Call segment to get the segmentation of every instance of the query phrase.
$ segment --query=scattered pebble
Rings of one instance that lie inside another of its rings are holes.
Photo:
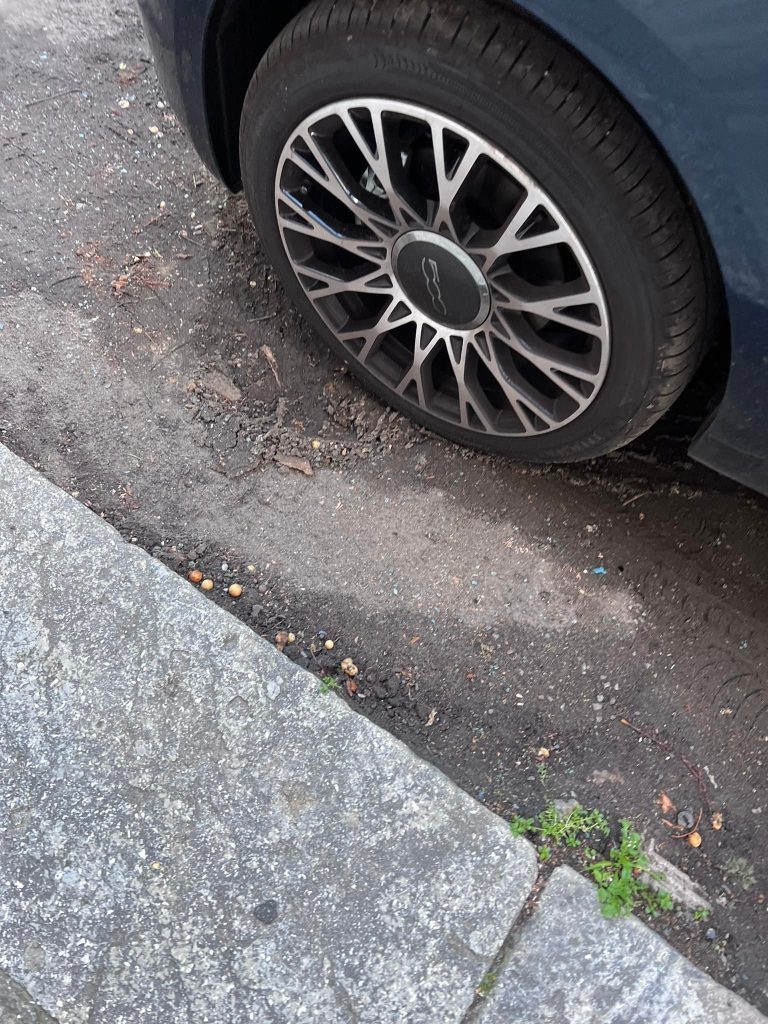
[[[126,99],[122,99],[118,101],[118,106],[122,109],[128,109],[130,106],[130,102]]]
[[[681,829],[688,830],[693,828],[695,823],[695,818],[693,812],[688,809],[682,809],[677,813],[676,820],[677,824]]]
[[[153,125],[149,126],[149,132],[154,135],[156,135],[159,133],[159,129],[157,125]]]

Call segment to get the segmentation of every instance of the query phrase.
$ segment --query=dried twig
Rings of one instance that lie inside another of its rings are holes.
[[[58,93],[45,96],[28,102],[24,105],[27,109],[43,103],[57,99],[61,97],[81,91],[80,86],[62,91]]]
[[[272,372],[279,387],[282,387],[278,369],[277,361],[271,349],[268,345],[265,344],[260,347],[259,352],[264,356]]]
[[[646,491],[638,494],[630,498],[622,503],[622,507],[626,507],[643,497],[644,497],[651,493],[650,491]]]
[[[697,784],[702,801],[708,810],[712,808],[703,774],[700,768],[683,755],[676,752],[671,745],[654,734],[645,732],[625,718],[621,718],[621,724],[628,727],[641,737],[654,743],[658,748],[676,758],[684,765]]]

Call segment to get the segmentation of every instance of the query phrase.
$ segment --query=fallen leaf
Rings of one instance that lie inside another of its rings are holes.
[[[437,708],[432,708],[430,712],[427,720],[425,724],[427,727],[431,727],[434,723],[436,719],[437,715]]]
[[[688,837],[688,841],[691,846],[695,848],[700,847],[702,842],[702,838],[700,833],[694,830]]]
[[[121,295],[124,289],[130,280],[130,275],[127,273],[120,273],[111,283],[112,293],[118,296]]]
[[[275,645],[279,651],[282,651],[289,641],[289,634],[285,631],[279,631],[275,637]]]
[[[550,756],[550,752],[549,748],[541,747],[537,749],[536,755],[537,759],[542,760],[547,760]]]
[[[347,693],[349,697],[353,697],[357,693],[359,688],[357,683],[353,679],[349,678],[345,682],[345,688]]]
[[[289,455],[277,454],[274,459],[278,464],[287,468],[295,470],[309,476],[314,476],[313,468],[307,459]]]
[[[712,814],[711,820],[712,828],[716,830],[721,830],[723,826],[723,814],[721,811],[717,811]]]
[[[665,792],[661,791],[659,795],[658,802],[664,815],[668,815],[674,813],[676,809],[674,804]]]

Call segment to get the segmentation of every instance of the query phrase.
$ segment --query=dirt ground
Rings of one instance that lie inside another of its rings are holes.
[[[211,595],[272,640],[280,629],[297,634],[285,652],[321,675],[337,676],[340,659],[350,655],[360,668],[357,693],[341,697],[396,735],[498,813],[536,813],[551,798],[572,798],[633,822],[704,889],[715,908],[708,922],[672,914],[657,923],[671,941],[723,982],[768,1011],[768,637],[766,501],[687,460],[684,444],[695,428],[696,396],[630,450],[574,467],[530,468],[470,453],[425,434],[362,393],[291,309],[262,252],[241,197],[232,197],[204,171],[159,89],[134,9],[104,0],[0,0],[0,439],[179,573],[197,565],[217,583]],[[658,803],[661,791],[700,819],[701,847],[673,839]],[[231,581],[245,588],[237,602],[224,593]],[[723,812],[723,829],[711,827],[714,812]]]

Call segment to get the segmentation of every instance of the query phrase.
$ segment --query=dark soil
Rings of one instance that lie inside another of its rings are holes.
[[[198,565],[217,583],[211,596],[271,640],[283,629],[297,636],[284,653],[314,671],[343,681],[340,660],[350,656],[359,668],[357,693],[341,697],[396,735],[499,814],[535,813],[550,799],[571,797],[632,821],[705,890],[715,909],[707,923],[672,914],[656,925],[694,961],[764,1010],[768,1009],[768,822],[767,502],[688,461],[684,451],[701,415],[705,379],[681,407],[632,448],[589,464],[555,468],[516,466],[456,448],[420,431],[360,391],[290,308],[262,252],[241,198],[231,196],[202,169],[175,117],[163,102],[134,10],[100,2],[12,4],[0,37],[0,146],[0,439],[179,573]],[[696,850],[661,822],[660,792],[701,819],[702,846]],[[245,588],[237,601],[224,591],[235,580]],[[540,747],[549,749],[546,773],[537,768]]]

